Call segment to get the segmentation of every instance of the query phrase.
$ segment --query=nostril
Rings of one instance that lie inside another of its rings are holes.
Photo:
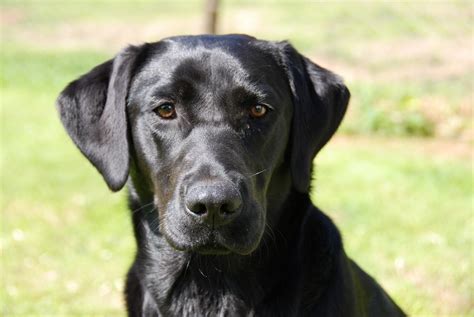
[[[196,202],[198,203],[191,204],[186,207],[193,213],[197,215],[202,215],[206,214],[207,210],[206,205],[202,203]]]
[[[220,213],[225,215],[230,214],[233,212],[233,208],[228,204],[226,203],[222,205],[220,209]]]
[[[225,215],[230,215],[236,212],[240,207],[241,203],[238,201],[231,201],[223,204],[220,209],[220,214]]]

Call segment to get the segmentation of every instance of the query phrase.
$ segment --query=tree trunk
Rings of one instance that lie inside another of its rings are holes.
[[[206,0],[206,6],[205,27],[205,32],[209,34],[216,34],[217,14],[218,10],[218,6],[219,0]]]

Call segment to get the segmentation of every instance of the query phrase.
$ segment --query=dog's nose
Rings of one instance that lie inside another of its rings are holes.
[[[237,188],[231,182],[214,182],[210,183],[203,183],[194,185],[188,189],[185,195],[185,203],[187,211],[191,216],[199,218],[204,222],[213,227],[221,226],[230,223],[240,212],[242,204],[242,198]]]

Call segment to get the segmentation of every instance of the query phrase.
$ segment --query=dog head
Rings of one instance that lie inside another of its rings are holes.
[[[100,65],[67,86],[57,100],[61,119],[70,136],[81,151],[99,171],[111,190],[117,191],[122,188],[131,174],[131,184],[153,197],[159,219],[159,231],[174,248],[203,254],[250,253],[257,248],[267,223],[276,223],[283,202],[291,190],[307,193],[310,187],[312,160],[337,129],[345,112],[349,98],[349,92],[339,77],[310,61],[285,42],[269,42],[242,35],[221,36],[190,36],[169,38],[156,43],[128,47],[111,60]]]

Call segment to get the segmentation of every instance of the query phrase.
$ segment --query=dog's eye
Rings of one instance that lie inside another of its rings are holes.
[[[252,118],[261,118],[266,115],[266,114],[268,110],[267,106],[259,104],[252,106],[249,111]]]
[[[176,117],[176,111],[174,105],[171,103],[167,102],[160,105],[154,109],[154,112],[162,118],[165,119],[172,119]]]

